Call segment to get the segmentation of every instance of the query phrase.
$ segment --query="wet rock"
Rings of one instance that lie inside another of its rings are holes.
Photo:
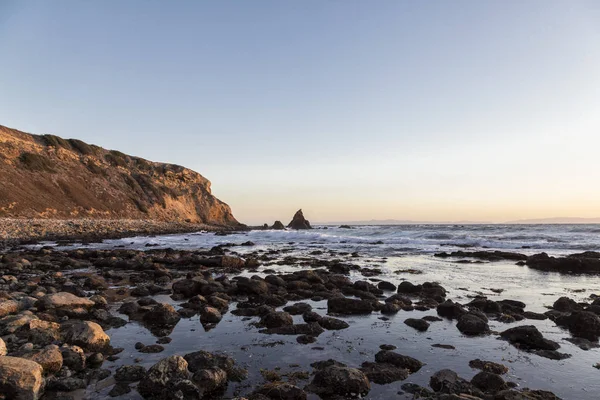
[[[346,315],[361,314],[370,314],[374,310],[372,302],[367,300],[361,300],[342,297],[338,297],[334,298],[330,298],[327,303],[328,309],[328,313],[342,314]]]
[[[469,361],[469,366],[472,368],[491,373],[501,375],[507,373],[509,369],[505,366],[501,364],[489,361],[479,360],[481,359],[477,359]]]
[[[138,350],[142,353],[150,354],[159,353],[165,350],[165,349],[162,345],[158,344],[151,344],[153,345],[144,346],[140,349]]]
[[[116,382],[136,382],[140,380],[145,376],[147,372],[146,368],[140,365],[127,365],[119,367],[116,371],[115,378]]]
[[[428,322],[422,319],[408,318],[403,322],[407,325],[421,332],[427,331],[430,325]]]
[[[271,334],[290,335],[303,335],[318,336],[324,332],[324,329],[317,323],[312,323],[308,324],[299,324],[283,326],[276,328],[270,328],[258,331],[261,333]]]
[[[342,320],[336,318],[330,317],[322,317],[318,322],[318,324],[322,327],[327,330],[340,330],[345,329],[349,327],[348,323]]]
[[[297,342],[301,344],[310,344],[316,342],[317,338],[315,336],[309,335],[299,335],[296,339]]]
[[[181,317],[177,312],[174,307],[169,304],[164,303],[160,303],[155,306],[143,316],[143,320],[147,325],[152,326],[174,326],[180,321]]]
[[[474,251],[470,252],[459,250],[449,254],[445,252],[440,253],[436,253],[434,256],[442,258],[452,257],[467,258],[475,258],[488,261],[499,261],[504,260],[519,261],[523,261],[528,260],[528,256],[518,253],[499,251]]]
[[[205,306],[201,312],[200,316],[200,320],[202,324],[210,324],[215,323],[215,324],[221,321],[222,317],[222,316],[219,310],[213,307]]]
[[[370,390],[370,383],[366,375],[361,371],[357,369],[333,365],[317,371],[311,383],[307,388],[311,391],[322,397],[331,396],[344,396],[348,398],[355,398],[365,396]]]
[[[312,229],[312,228],[308,220],[305,219],[302,211],[300,208],[295,214],[293,218],[289,224],[288,223],[288,228],[290,228],[298,230],[308,229]]]
[[[172,286],[173,292],[182,295],[186,298],[192,297],[201,293],[202,289],[202,283],[196,280],[192,279],[185,279],[174,282]]]
[[[382,350],[375,354],[375,361],[378,363],[382,363],[391,364],[397,367],[406,369],[412,373],[417,372],[424,364],[418,360],[408,356],[402,355],[398,353],[391,351],[386,350]]]
[[[60,347],[61,354],[63,358],[63,365],[74,371],[81,371],[85,369],[86,365],[86,358],[83,349],[78,346],[71,346],[66,344]]]
[[[236,277],[237,286],[239,294],[254,295],[263,295],[269,293],[269,288],[268,283],[261,279],[250,279],[243,277]]]
[[[231,358],[224,355],[206,352],[207,351],[199,351],[186,354],[184,358],[188,365],[188,369],[193,373],[203,369],[220,368],[229,373],[233,372],[235,361]]]
[[[494,395],[494,400],[562,400],[551,392],[542,390],[536,390],[524,389],[520,391],[514,390],[504,390],[499,392]]]
[[[368,378],[372,382],[378,384],[388,384],[397,381],[405,380],[409,375],[410,373],[407,369],[398,367],[392,364],[382,363],[364,362],[361,366],[361,370]]]
[[[22,400],[38,400],[44,382],[42,376],[43,370],[41,366],[33,361],[15,357],[4,356],[0,358],[0,393],[11,399]]]
[[[452,345],[444,344],[432,344],[431,347],[446,349],[452,350],[456,349],[456,347]]]
[[[49,294],[44,296],[38,301],[37,305],[40,310],[52,310],[57,311],[70,312],[76,309],[81,308],[87,310],[89,310],[94,307],[95,303],[89,299],[83,298],[67,292],[57,292],[59,293]]]
[[[309,304],[300,302],[283,308],[284,311],[287,312],[292,315],[299,315],[312,310],[312,306]]]
[[[87,321],[79,321],[75,322],[70,322],[63,324],[62,328],[63,330],[62,335],[65,341],[70,344],[79,346],[89,351],[102,351],[106,349],[110,343],[110,338],[103,330],[101,326],[93,322]]]
[[[392,284],[391,282],[385,281],[380,281],[377,286],[380,290],[389,291],[396,291],[397,289],[396,285]]]
[[[546,339],[543,336],[535,326],[529,325],[520,326],[506,330],[500,334],[501,338],[507,340],[516,347],[526,351],[543,350],[557,350],[560,346],[556,342]]]
[[[72,377],[56,377],[49,379],[46,386],[47,390],[56,391],[66,392],[70,392],[79,389],[83,389],[87,387],[86,382],[83,378]]]
[[[260,325],[269,328],[277,328],[285,326],[289,326],[293,325],[293,319],[291,315],[287,312],[272,312],[265,315],[261,318]]]
[[[567,297],[561,297],[553,303],[553,308],[558,311],[565,312],[582,311],[583,307],[573,300]]]
[[[211,394],[222,390],[226,387],[228,378],[226,371],[218,367],[212,368],[199,370],[194,373],[192,380],[202,391],[204,395]]]
[[[538,350],[533,353],[539,356],[553,360],[563,360],[571,357],[571,354],[561,353],[555,350]]]
[[[406,383],[402,385],[401,384],[401,389],[407,393],[415,395],[415,398],[428,398],[432,396],[433,396],[433,394],[429,389],[425,388],[413,383]]]
[[[593,342],[587,339],[575,337],[576,338],[565,338],[564,340],[568,341],[574,344],[580,348],[581,349],[586,351],[591,350],[591,349],[600,347],[600,344],[596,343]]]
[[[437,313],[442,317],[450,319],[457,319],[468,312],[458,303],[456,303],[451,300],[447,300],[441,304],[437,305]]]
[[[121,382],[117,382],[114,386],[109,393],[108,393],[110,397],[117,397],[130,393],[132,389],[131,388],[127,383]]]
[[[586,311],[577,311],[579,312],[574,312],[567,316],[560,317],[555,320],[556,324],[562,327],[566,327],[570,331],[573,336],[587,339],[591,341],[597,341],[600,334],[600,317],[593,313]]]
[[[436,392],[447,394],[465,394],[479,397],[483,397],[483,393],[472,384],[464,379],[459,377],[457,373],[448,369],[443,369],[433,374],[430,379],[430,387]]]
[[[145,376],[141,380],[138,386],[138,391],[145,399],[177,399],[177,391],[183,391],[186,387],[186,383],[189,379],[191,374],[188,370],[188,364],[184,358],[180,356],[172,356],[161,360],[149,369]],[[194,388],[190,388],[192,393]]]
[[[63,358],[60,350],[58,346],[54,345],[48,345],[41,350],[36,352],[32,354],[28,354],[25,358],[35,362],[41,366],[43,370],[44,374],[53,374],[59,372],[63,365]]]
[[[494,393],[509,388],[504,380],[500,375],[485,371],[481,371],[472,378],[471,383],[480,390],[486,393]]]
[[[548,253],[542,253],[531,256],[526,260],[526,265],[531,268],[546,271],[553,271],[561,273],[573,274],[586,273],[596,273],[600,272],[600,259],[595,252],[583,252],[585,253],[572,254],[566,257],[557,258],[548,256]]]
[[[457,325],[457,329],[466,335],[480,335],[484,334],[489,333],[489,327],[486,321],[481,318],[480,316],[469,313],[463,315],[459,317]]]
[[[102,353],[97,352],[97,353],[90,354],[86,359],[86,362],[89,367],[94,368],[98,368],[102,365],[104,361],[104,357]]]
[[[525,311],[522,315],[523,315],[523,317],[527,319],[538,320],[543,320],[548,319],[548,316],[544,314],[532,312],[530,311]]]
[[[23,327],[27,335],[27,339],[31,342],[38,345],[42,345],[54,342],[60,340],[60,324],[52,322],[41,320],[32,320]]]
[[[255,394],[263,396],[267,399],[276,400],[307,400],[307,394],[301,389],[295,386],[288,383],[282,382],[271,382],[266,384],[265,384],[256,389]],[[251,398],[256,399],[253,395]]]

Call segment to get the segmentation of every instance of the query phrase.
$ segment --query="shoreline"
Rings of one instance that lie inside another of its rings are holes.
[[[249,229],[242,225],[238,227],[182,222],[172,222],[152,220],[117,219],[37,219],[15,218],[0,218],[0,249],[27,244],[33,244],[45,241],[90,242],[97,242],[107,239],[115,239],[143,235],[162,235],[203,231],[216,232],[231,232]]]

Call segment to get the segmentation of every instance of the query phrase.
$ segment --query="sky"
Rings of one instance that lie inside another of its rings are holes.
[[[0,5],[0,124],[25,131],[78,139],[148,159],[179,164],[194,169],[212,181],[213,194],[230,205],[239,221],[250,224],[287,220],[301,207],[310,221],[393,219],[437,221],[495,221],[549,217],[600,217],[600,1],[376,1],[330,0],[278,1],[89,1],[1,0]]]

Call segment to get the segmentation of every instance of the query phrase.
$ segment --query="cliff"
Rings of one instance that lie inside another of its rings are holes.
[[[0,125],[0,217],[17,217],[71,219],[87,218],[100,219],[143,219],[161,221],[187,222],[229,226],[240,225],[233,216],[230,207],[211,194],[210,181],[198,173],[177,165],[153,162],[137,157],[130,156],[114,150],[109,150],[74,139],[65,139],[52,135],[33,135],[5,127]]]

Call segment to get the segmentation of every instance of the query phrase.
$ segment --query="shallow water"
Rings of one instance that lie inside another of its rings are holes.
[[[181,320],[170,336],[173,340],[161,354],[142,354],[133,348],[137,341],[152,345],[156,340],[146,328],[134,322],[121,328],[108,330],[113,346],[126,348],[118,361],[104,364],[114,370],[120,365],[133,363],[138,356],[147,368],[168,355],[176,354],[183,355],[196,350],[220,351],[228,354],[249,371],[249,379],[240,383],[230,383],[227,396],[248,394],[262,379],[260,369],[282,368],[280,372],[311,371],[310,363],[332,358],[357,368],[364,361],[372,361],[381,344],[397,345],[397,352],[417,358],[427,365],[404,381],[385,385],[373,384],[368,399],[409,398],[396,395],[403,383],[411,382],[427,386],[432,373],[444,368],[451,368],[468,380],[478,372],[467,365],[469,361],[476,358],[503,363],[511,369],[507,378],[522,387],[550,390],[564,399],[596,399],[600,390],[599,371],[592,366],[600,361],[600,349],[584,351],[563,339],[571,336],[551,321],[526,320],[510,324],[490,321],[492,331],[502,331],[518,325],[536,325],[545,336],[560,343],[560,352],[572,354],[570,359],[556,361],[519,351],[495,335],[473,338],[462,335],[452,321],[434,322],[427,332],[420,333],[402,323],[407,318],[419,318],[425,315],[436,315],[436,310],[401,312],[382,322],[379,312],[369,316],[344,318],[351,327],[340,331],[325,331],[314,344],[302,345],[295,342],[296,336],[258,334],[258,329],[250,324],[259,318],[246,320],[228,313],[213,330],[205,332],[197,317]],[[310,256],[311,251],[322,250],[325,259],[330,249],[339,253],[332,256],[359,265],[382,269],[382,274],[376,277],[396,284],[405,279],[417,284],[427,281],[437,281],[448,290],[448,298],[463,303],[470,301],[469,296],[483,294],[494,300],[511,299],[523,301],[529,311],[544,312],[558,297],[566,295],[579,301],[587,299],[592,293],[600,294],[600,279],[595,276],[574,276],[536,271],[507,262],[462,264],[432,256],[436,251],[452,251],[460,249],[447,244],[483,243],[493,249],[512,250],[528,254],[547,250],[552,256],[600,248],[599,226],[563,226],[538,226],[388,227],[362,227],[350,230],[339,229],[317,230],[307,232],[255,231],[222,237],[207,233],[142,237],[107,241],[86,247],[111,248],[119,246],[142,249],[148,244],[181,249],[206,249],[218,244],[252,241],[255,246],[238,246],[231,248],[241,255],[259,250],[277,249],[287,251],[279,255]],[[273,269],[281,273],[299,270],[298,266],[265,265],[258,270]],[[87,398],[104,398],[111,387],[107,386],[100,390],[88,389]],[[326,314],[326,302],[309,302],[319,314]],[[430,347],[435,343],[450,344],[457,348],[453,350]],[[177,304],[167,296],[156,296],[157,300]],[[396,273],[407,269],[418,270],[420,274]],[[351,279],[368,279],[356,272],[352,272]],[[357,258],[339,252],[356,252],[362,256]],[[121,398],[141,398],[134,392]],[[498,295],[491,288],[505,290]],[[303,386],[309,381],[299,381],[298,386]],[[268,345],[280,341],[285,344]]]

